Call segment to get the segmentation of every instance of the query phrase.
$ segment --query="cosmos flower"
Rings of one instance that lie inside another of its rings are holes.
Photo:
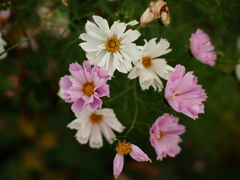
[[[101,68],[96,66],[96,65],[92,68],[88,61],[84,61],[83,63],[83,67],[78,64],[77,62],[75,63],[70,64],[70,66],[69,70],[71,74],[73,77],[65,75],[65,76],[60,79],[60,85],[65,91],[65,93],[63,94],[65,98],[65,102],[73,102],[73,104],[71,108],[73,112],[81,112],[84,108],[88,106],[93,109],[101,108],[102,106],[102,101],[99,97],[108,96],[109,98],[109,87],[106,83],[111,77],[107,75],[107,71]]]
[[[207,96],[206,95],[205,90],[203,90],[201,85],[197,85],[198,80],[196,76],[194,76],[192,71],[185,74],[185,67],[180,65],[176,65],[175,69],[168,79],[165,90],[165,98],[168,102],[171,107],[176,111],[184,114],[188,116],[193,119],[194,119],[198,118],[198,114],[200,113],[204,113],[204,105],[202,102],[206,100]]]
[[[128,72],[133,68],[131,63],[140,59],[140,53],[138,47],[132,42],[136,40],[141,34],[136,30],[129,30],[125,32],[127,25],[133,25],[137,24],[137,21],[132,21],[126,24],[122,22],[116,21],[114,23],[110,29],[107,20],[99,16],[92,16],[96,24],[89,21],[88,20],[85,27],[87,32],[80,35],[80,39],[87,42],[80,43],[81,48],[86,51],[86,55],[89,60],[91,64],[96,64],[101,67],[109,71],[109,75],[114,75],[113,74],[116,69],[124,74]]]
[[[4,52],[5,50],[4,46],[8,45],[7,44],[6,42],[2,37],[1,30],[0,32],[0,54]],[[7,57],[7,52],[3,53],[5,54],[0,55],[0,59],[3,59]]]
[[[196,33],[192,34],[190,38],[190,49],[191,53],[195,58],[203,63],[207,64],[211,66],[214,66],[216,62],[215,61],[217,57],[216,52],[212,51],[214,50],[214,46],[211,43],[209,36],[200,29],[197,29]]]
[[[146,24],[157,18],[161,18],[162,23],[166,26],[168,26],[170,22],[170,14],[167,5],[167,3],[162,0],[158,0],[150,3],[149,6],[142,15],[140,19],[141,26],[144,27],[145,27]]]
[[[118,176],[119,176],[122,171],[124,163],[124,155],[126,155],[129,153],[132,158],[137,161],[142,162],[147,161],[151,162],[151,159],[138,147],[136,145],[124,142],[120,142],[116,147],[116,155],[114,159],[113,166],[113,173],[116,180]]]
[[[167,40],[163,39],[161,39],[157,44],[156,42],[156,38],[153,38],[155,39],[151,39],[148,43],[145,39],[145,44],[141,49],[141,58],[137,63],[136,61],[135,65],[131,71],[128,76],[128,78],[133,79],[139,76],[139,82],[142,89],[143,90],[147,89],[151,86],[153,86],[154,90],[162,91],[163,86],[162,82],[159,77],[159,76],[162,78],[167,80],[174,69],[170,66],[166,64],[168,63],[162,58],[156,58],[158,57],[165,54],[169,53],[172,49],[168,49],[170,44]]]
[[[157,160],[161,160],[168,155],[169,156],[174,157],[179,153],[181,149],[178,145],[181,141],[182,141],[179,136],[180,135],[185,132],[185,128],[183,125],[179,125],[178,122],[178,118],[177,118],[170,114],[166,113],[159,117],[158,117],[154,124],[152,126],[150,130],[150,140],[151,144],[154,148],[157,154]]]
[[[84,144],[86,144],[89,140],[90,147],[95,148],[99,148],[103,146],[102,133],[110,144],[111,143],[112,143],[115,137],[115,135],[113,131],[114,130],[120,133],[124,130],[125,127],[121,125],[121,124],[116,117],[116,116],[113,110],[111,109],[103,108],[105,109],[94,110],[87,107],[83,111],[79,113],[75,113],[76,119],[69,124],[68,125],[69,128],[77,130],[76,137],[79,143]]]

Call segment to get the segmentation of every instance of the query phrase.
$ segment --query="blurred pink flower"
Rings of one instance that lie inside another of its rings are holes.
[[[66,97],[65,102],[73,102],[73,104],[71,108],[73,112],[80,112],[85,108],[88,106],[93,109],[101,108],[102,106],[102,101],[99,97],[108,96],[109,98],[109,87],[106,83],[110,78],[111,80],[111,76],[108,76],[108,71],[96,66],[96,65],[92,68],[88,61],[84,61],[83,63],[83,67],[76,62],[71,64],[69,70],[73,77],[65,75],[65,76],[60,79],[60,85],[65,91],[64,95],[65,99]]]
[[[206,90],[203,90],[201,85],[197,85],[198,79],[197,81],[197,77],[193,75],[193,71],[185,73],[185,67],[180,65],[176,65],[175,69],[168,79],[165,90],[165,98],[168,102],[169,104],[175,111],[180,112],[188,116],[193,119],[194,119],[198,118],[198,114],[200,113],[204,113],[204,105],[201,101],[205,101],[207,97],[205,91]]]
[[[182,141],[179,136],[181,134],[185,132],[185,126],[181,125],[178,124],[178,118],[177,118],[170,114],[166,113],[159,117],[158,117],[154,124],[152,126],[150,130],[150,141],[152,146],[154,147],[157,154],[157,160],[161,160],[168,155],[172,157],[174,157],[179,153],[181,149],[178,145],[178,143]]]
[[[1,10],[0,13],[0,22],[7,20],[9,18],[11,14],[11,10],[8,8],[5,10]]]
[[[203,63],[213,66],[215,65],[215,61],[217,57],[216,52],[212,51],[215,49],[213,45],[211,43],[209,36],[200,29],[197,29],[196,33],[192,34],[190,38],[190,47],[191,53],[195,58]]]
[[[118,176],[119,176],[122,171],[124,163],[124,155],[128,154],[129,153],[132,158],[137,161],[142,162],[147,161],[151,162],[151,160],[140,148],[133,144],[123,142],[119,144],[118,144],[116,148],[117,153],[114,159],[113,166],[114,176],[116,180]]]

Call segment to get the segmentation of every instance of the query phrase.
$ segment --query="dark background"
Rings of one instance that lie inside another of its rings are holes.
[[[139,163],[126,156],[124,170],[118,180],[160,180],[211,180],[240,179],[240,83],[235,74],[235,67],[240,57],[240,51],[237,47],[237,38],[240,42],[240,5],[239,1],[225,0],[183,0],[179,1],[167,0],[168,5],[171,15],[170,27],[163,27],[159,19],[153,21],[144,28],[137,26],[132,28],[138,28],[142,35],[135,44],[144,45],[143,39],[149,40],[153,38],[166,38],[171,44],[172,52],[164,56],[171,66],[178,64],[184,65],[187,71],[193,71],[208,95],[205,105],[205,114],[200,114],[197,120],[193,120],[181,114],[175,112],[163,102],[163,93],[153,92],[152,88],[143,92],[138,84],[138,79],[132,80],[127,79],[127,75],[116,72],[115,77],[110,82],[111,99],[132,85],[135,80],[137,87],[137,100],[133,98],[133,90],[129,91],[113,101],[103,103],[103,107],[113,108],[119,120],[128,130],[134,117],[136,102],[139,108],[137,121],[135,127],[129,135],[140,148],[150,156],[154,163]],[[1,104],[0,113],[0,180],[103,180],[113,179],[112,166],[115,153],[114,149],[104,140],[104,146],[99,149],[91,149],[88,144],[84,145],[79,144],[73,135],[77,132],[66,127],[75,118],[70,109],[71,104],[66,103],[57,96],[60,77],[69,74],[68,69],[69,63],[76,62],[81,63],[86,60],[85,53],[79,46],[80,40],[79,35],[85,31],[84,27],[86,22],[93,14],[102,16],[107,19],[110,25],[116,20],[127,22],[135,19],[139,21],[142,14],[151,2],[147,0],[88,0],[84,1],[68,0],[69,6],[64,6],[60,0],[45,1],[15,0],[9,6],[12,15],[8,18],[0,20],[3,37],[8,43],[7,49],[15,45],[17,46],[9,51],[7,58],[0,61],[0,100]],[[183,151],[174,158],[168,157],[156,162],[156,154],[149,141],[149,129],[158,116],[164,113],[171,113],[175,116],[180,118],[180,124],[186,125],[186,131],[181,137],[183,141],[180,145]],[[211,67],[198,61],[189,55],[189,38],[198,28],[203,29],[210,37],[218,55],[215,67]],[[33,37],[25,44],[27,48],[20,47],[21,37],[29,37],[32,33]],[[42,17],[36,12],[43,7],[48,9],[46,15]],[[37,43],[37,49],[33,44]],[[109,98],[103,98],[105,102]],[[0,5],[1,9],[6,8]]]

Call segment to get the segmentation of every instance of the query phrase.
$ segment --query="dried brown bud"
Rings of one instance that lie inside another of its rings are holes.
[[[167,27],[170,22],[170,14],[167,5],[167,3],[162,0],[158,0],[150,3],[148,8],[146,10],[142,15],[140,21],[142,27],[143,27],[148,23],[153,20],[157,18],[161,18],[163,24]]]
[[[68,6],[67,0],[62,0],[62,3],[66,6]]]

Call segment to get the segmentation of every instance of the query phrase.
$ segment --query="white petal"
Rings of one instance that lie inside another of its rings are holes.
[[[106,124],[105,123],[103,120],[100,124],[99,123],[102,132],[105,137],[110,144],[112,143],[114,138],[116,137],[111,128]]]
[[[79,44],[79,45],[84,51],[89,52],[93,51],[97,51],[101,48],[98,48],[102,45],[104,45],[105,41],[101,40],[98,39],[88,35],[89,34],[82,34],[80,37],[86,41],[88,42],[85,42]]]
[[[171,50],[172,49],[166,49],[169,48],[170,44],[166,39],[161,39],[160,41],[155,48],[154,51],[152,51],[151,55],[154,59],[154,57],[158,57],[165,54],[169,53]]]
[[[129,25],[133,26],[138,24],[139,22],[135,20],[131,21],[126,24]]]
[[[88,142],[90,134],[92,130],[92,123],[88,123],[85,127],[86,128],[80,128],[77,132],[76,137],[79,142],[79,143],[84,144],[86,144]]]
[[[133,79],[139,76],[141,72],[139,68],[136,66],[134,66],[128,75],[129,80],[130,79]]]
[[[136,61],[140,59],[141,58],[141,54],[137,46],[135,46],[137,45],[128,41],[122,41],[121,43],[126,47],[124,48],[120,48],[119,51],[123,57],[123,59],[126,59],[132,61]]]
[[[117,21],[115,21],[111,27],[110,29],[111,35],[111,36],[116,37],[119,39],[123,34],[126,28],[126,24],[124,23],[120,23]]]
[[[151,67],[152,70],[162,78],[168,80],[169,77],[172,72],[173,72],[174,68],[168,65],[166,61],[164,60],[166,59],[155,59],[153,60],[152,61],[153,65]]]
[[[98,26],[102,31],[109,31],[109,26],[107,20],[102,18],[103,17],[98,16],[94,16],[96,15],[92,16],[94,20]]]
[[[140,34],[141,35],[139,31],[135,30],[129,30],[125,32],[123,36],[121,36],[121,40],[126,39],[127,39],[131,42],[132,42],[139,38]]]
[[[75,120],[68,124],[67,127],[71,129],[77,129],[78,130],[81,126],[81,124],[79,124],[79,120],[77,119],[76,119]]]
[[[105,123],[110,127],[116,131],[120,133],[126,128],[123,126],[122,125],[118,120],[116,117],[110,117],[104,116],[104,121],[103,119],[104,123]]]
[[[87,34],[89,34],[91,36],[104,41],[107,36],[107,34],[96,26],[95,24],[89,21],[87,21],[85,28],[86,26],[86,30]]]
[[[92,128],[90,138],[90,147],[94,148],[98,148],[102,147],[103,144],[102,137],[99,125],[97,124],[92,124]]]

